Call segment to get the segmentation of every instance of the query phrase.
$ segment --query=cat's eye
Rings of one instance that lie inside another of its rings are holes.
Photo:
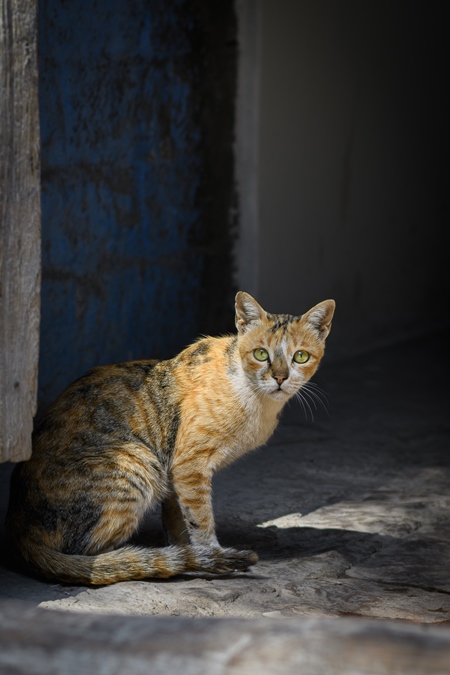
[[[309,359],[311,355],[306,351],[304,350],[300,350],[294,353],[293,360],[297,363],[302,364],[306,363]]]
[[[267,351],[263,348],[258,348],[254,350],[253,354],[256,360],[261,361],[266,361],[269,359],[269,355]]]

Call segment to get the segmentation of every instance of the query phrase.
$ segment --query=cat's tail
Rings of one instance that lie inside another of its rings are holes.
[[[187,572],[200,572],[214,574],[225,574],[237,571],[244,571],[257,562],[258,556],[251,551],[241,551],[230,548],[219,548],[211,549],[200,546],[169,546],[161,548],[145,548],[128,546],[96,555],[75,555],[65,554],[50,548],[42,543],[22,542],[20,548],[20,557],[33,572],[48,579],[69,583],[77,583],[85,585],[105,585],[121,581],[154,578],[167,578]]]

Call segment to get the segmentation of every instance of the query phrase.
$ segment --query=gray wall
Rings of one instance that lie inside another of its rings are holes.
[[[300,313],[323,298],[334,297],[338,304],[331,350],[338,357],[427,331],[449,320],[441,307],[449,292],[448,257],[448,210],[444,192],[443,160],[447,118],[444,108],[444,17],[440,5],[394,1],[326,0],[311,2],[299,0],[242,0],[239,6],[241,47],[245,68],[241,65],[240,79],[252,69],[258,81],[252,107],[241,91],[237,118],[249,120],[249,113],[259,132],[252,151],[257,168],[255,204],[245,203],[252,198],[240,193],[244,203],[239,256],[238,283],[248,279],[248,267],[256,271],[251,290],[268,310]],[[238,139],[238,162],[241,178],[244,171]],[[257,225],[244,215],[248,212],[256,213]],[[258,54],[248,52],[249,46],[258,44]]]

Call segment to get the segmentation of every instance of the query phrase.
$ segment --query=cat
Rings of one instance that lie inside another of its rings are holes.
[[[135,361],[97,367],[73,383],[48,410],[34,430],[32,458],[14,467],[6,526],[12,549],[28,571],[48,579],[71,583],[99,585],[156,577],[165,578],[188,572],[222,574],[246,570],[258,561],[255,552],[221,547],[216,537],[211,494],[212,473],[268,440],[276,427],[283,406],[313,376],[321,360],[336,304],[326,299],[301,316],[267,313],[250,294],[239,291],[236,296],[236,335],[202,338],[168,361]],[[129,544],[145,514],[161,501],[166,547],[147,548]]]

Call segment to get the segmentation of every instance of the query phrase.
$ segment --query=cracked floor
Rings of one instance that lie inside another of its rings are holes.
[[[311,396],[304,408],[292,403],[270,443],[226,469],[215,480],[215,510],[219,540],[224,544],[257,550],[261,561],[247,574],[219,578],[186,576],[169,581],[128,582],[101,588],[76,587],[46,583],[23,576],[6,566],[4,551],[0,571],[0,598],[21,599],[49,609],[123,614],[238,617],[351,616],[406,620],[450,626],[450,422],[447,391],[449,357],[444,336],[435,336],[371,353],[338,365],[325,362],[315,379],[323,405]],[[149,516],[142,539],[158,544],[163,543],[158,514]],[[6,507],[9,466],[0,466],[3,479],[1,522]]]

